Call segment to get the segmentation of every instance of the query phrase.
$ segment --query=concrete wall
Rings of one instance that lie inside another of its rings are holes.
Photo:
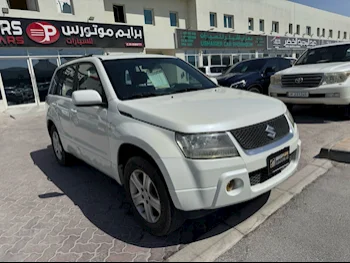
[[[232,29],[224,29],[223,14],[234,15],[235,33],[248,33],[248,18],[254,18],[254,31],[251,33],[260,34],[259,27],[259,19],[265,19],[265,33],[269,35],[272,28],[272,21],[278,21],[280,30],[279,35],[284,35],[288,31],[289,23],[292,23],[294,32],[296,31],[296,25],[299,24],[301,29],[301,37],[306,31],[306,26],[311,26],[314,39],[316,36],[318,26],[321,32],[324,27],[326,30],[326,38],[328,38],[329,29],[333,29],[333,39],[337,39],[339,29],[341,32],[341,39],[346,31],[347,33],[347,38],[350,39],[350,18],[283,0],[178,0],[72,0],[75,15],[59,13],[55,0],[37,0],[40,12],[34,11],[26,11],[10,9],[8,16],[15,17],[47,19],[79,21],[87,21],[90,16],[95,17],[95,22],[108,23],[115,24],[113,12],[113,4],[125,5],[127,24],[144,26],[146,44],[146,48],[156,50],[165,49],[169,50],[175,48],[174,33],[176,28],[170,26],[169,12],[174,11],[178,13],[179,19],[179,28],[188,28],[202,30],[207,30],[210,28],[209,17],[209,12],[216,12],[218,25],[215,31],[229,32]],[[155,25],[145,25],[143,12],[145,8],[153,8],[155,17]],[[0,7],[4,7],[8,6],[6,0],[0,0]]]
[[[301,37],[306,31],[306,26],[311,26],[314,39],[317,35],[317,28],[319,27],[322,34],[322,28],[326,28],[326,38],[328,38],[329,29],[333,29],[333,39],[337,39],[339,29],[341,32],[341,37],[346,31],[349,39],[350,27],[350,18],[313,8],[283,0],[218,0],[214,1],[210,0],[196,0],[197,8],[197,24],[199,30],[210,30],[209,12],[216,12],[217,16],[218,28],[214,31],[228,32],[232,29],[225,29],[223,18],[224,14],[233,15],[235,24],[235,33],[248,33],[248,18],[254,18],[254,31],[251,33],[259,34],[259,19],[265,19],[265,30],[266,34],[270,34],[272,27],[272,21],[279,22],[279,35],[284,36],[289,28],[289,23],[293,23],[293,31],[296,32],[296,25],[300,24]]]
[[[177,12],[179,19],[179,28],[186,28],[187,8],[187,0],[110,0],[104,0],[105,12],[105,22],[110,23],[114,23],[113,4],[125,5],[126,13],[126,19],[128,24],[140,25],[144,26],[146,46],[147,49],[174,49],[175,47],[174,35],[176,27],[170,27],[170,11]],[[144,25],[144,9],[154,9],[155,25]]]
[[[72,0],[73,3],[74,15],[68,14],[64,14],[60,13],[57,7],[55,0],[37,0],[40,12],[36,11],[32,11],[11,9],[9,10],[9,14],[5,16],[27,18],[35,18],[44,19],[59,20],[82,21],[86,22],[90,16],[94,16],[97,23],[98,22],[103,22],[105,17],[104,6],[103,0]],[[0,0],[0,7],[8,7],[7,0]]]

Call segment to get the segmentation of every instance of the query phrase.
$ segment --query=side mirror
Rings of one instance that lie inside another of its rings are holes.
[[[215,78],[212,77],[209,79],[217,85],[219,85],[218,80]]]
[[[73,104],[76,106],[91,106],[102,105],[102,98],[98,92],[94,90],[79,90],[81,91],[77,91],[73,92],[72,97]]]

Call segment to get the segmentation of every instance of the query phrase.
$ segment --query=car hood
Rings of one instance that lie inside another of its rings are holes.
[[[119,111],[127,114],[138,120],[178,132],[187,133],[195,133],[225,131],[234,129],[266,121],[281,115],[285,113],[286,109],[285,105],[281,102],[275,99],[265,96],[244,91],[220,87],[213,89],[183,93],[171,95],[140,99],[125,101],[121,101],[118,105]]]
[[[350,67],[350,63],[348,62],[338,62],[334,63],[322,63],[318,64],[302,65],[297,65],[282,71],[278,72],[277,74],[287,75],[288,74],[297,74],[324,73],[330,73],[337,72],[348,71]]]
[[[245,73],[231,73],[223,75],[217,78],[218,81],[226,81],[232,78],[233,79],[241,80],[242,79],[251,78],[251,77],[259,74],[259,72],[249,72]]]

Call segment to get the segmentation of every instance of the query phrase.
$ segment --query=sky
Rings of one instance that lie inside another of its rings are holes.
[[[324,10],[336,13],[350,17],[350,0],[290,0],[290,1],[310,6]]]

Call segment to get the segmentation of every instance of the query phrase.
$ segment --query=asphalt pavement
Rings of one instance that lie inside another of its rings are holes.
[[[244,262],[257,261],[261,262],[272,261],[291,261],[295,262],[316,261],[350,261],[350,207],[349,203],[350,197],[350,165],[336,163],[334,168],[311,185],[288,204],[269,219],[254,232],[243,239],[232,249],[218,259],[217,262]]]
[[[162,261],[189,244],[199,239],[216,226],[224,223],[226,214],[219,212],[205,218],[187,222],[182,228],[166,238],[154,238],[140,229],[129,212],[129,207],[124,201],[124,191],[108,178],[82,162],[77,162],[74,166],[67,168],[59,166],[54,158],[46,128],[44,114],[32,115],[0,115],[0,167],[0,261],[147,261]],[[298,109],[293,113],[299,126],[300,136],[303,144],[300,169],[312,162],[322,146],[328,144],[349,133],[350,121],[341,118],[341,113],[337,111],[320,110],[313,108],[303,107]],[[293,226],[286,225],[281,229],[285,231],[283,242],[277,239],[273,243],[272,238],[253,239],[254,246],[249,247],[248,254],[255,249],[257,253],[255,259],[263,258],[267,253],[267,248],[258,250],[266,245],[271,250],[294,241],[297,236],[306,231],[300,228],[300,233],[294,229],[289,232],[286,231]],[[283,213],[277,226],[289,221],[307,229],[305,222],[297,219],[291,220]],[[342,227],[344,238],[343,245],[336,245],[337,249],[328,253],[336,253],[346,246],[347,228]],[[313,245],[333,243],[323,239],[309,242]],[[322,221],[323,216],[313,213],[310,217]],[[280,231],[271,236],[280,239],[284,232]],[[329,207],[331,216],[333,200],[324,199],[330,203]],[[299,209],[305,209],[305,213],[311,210],[301,204]],[[339,185],[346,189],[348,179]],[[345,196],[342,205],[346,206],[348,196]],[[328,227],[335,228],[329,221],[325,221]],[[253,207],[259,207],[258,201],[253,201]],[[234,213],[240,213],[239,207],[234,207]],[[273,220],[268,220],[267,224],[274,227]],[[243,256],[247,254],[245,250],[238,253]],[[229,258],[229,260],[241,260],[238,258]],[[270,234],[271,226],[266,231]],[[231,213],[232,208],[226,209]]]
[[[350,207],[349,203],[350,197],[350,165],[338,163],[334,163],[334,167],[316,181],[270,218],[255,231],[243,239],[225,254],[218,258],[216,262],[284,261],[302,262],[309,261],[350,261]],[[341,110],[329,108],[321,108],[299,107],[293,114],[298,124],[303,144],[302,160],[300,166],[303,167],[312,158],[316,157],[319,147],[336,141],[349,134],[349,121],[343,119]]]

